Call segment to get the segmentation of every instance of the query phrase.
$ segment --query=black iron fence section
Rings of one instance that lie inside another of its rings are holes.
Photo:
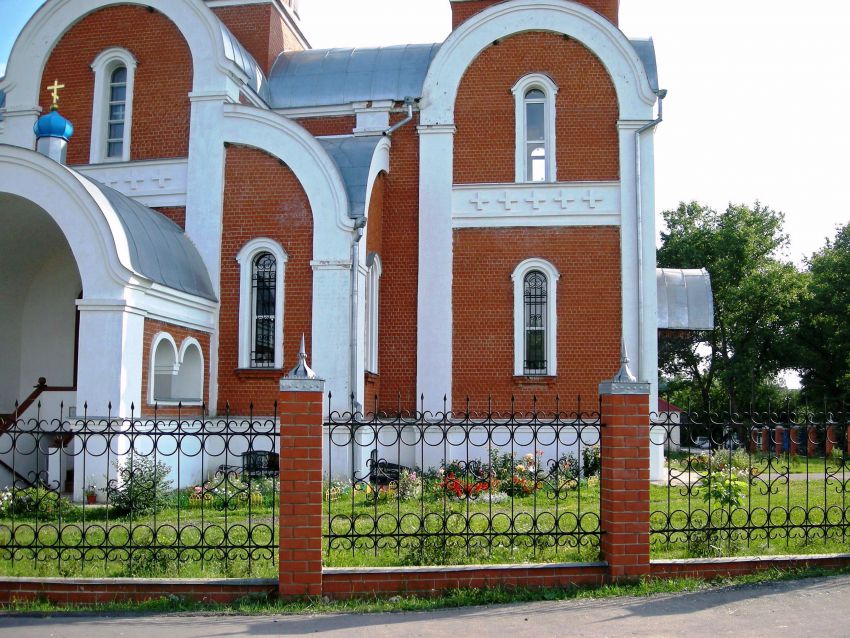
[[[10,422],[0,435],[0,572],[7,575],[120,576],[275,576],[277,572],[279,499],[278,462],[279,429],[276,404],[266,417],[252,413],[243,417],[188,417],[178,404],[173,416],[94,417],[86,414],[78,418],[51,418],[38,410],[34,417]]]
[[[597,561],[600,533],[599,507],[600,443],[599,412],[561,411],[556,400],[553,411],[538,410],[535,400],[531,410],[500,413],[488,408],[476,413],[467,406],[461,411],[407,411],[332,412],[326,420],[325,449],[324,539],[326,565],[359,565],[506,563],[530,561]]]
[[[782,409],[763,412],[681,412],[673,410],[652,415],[651,436],[656,453],[663,450],[663,471],[651,487],[651,510],[652,553],[654,557],[682,557],[845,552],[850,531],[850,414],[791,410],[786,405]]]

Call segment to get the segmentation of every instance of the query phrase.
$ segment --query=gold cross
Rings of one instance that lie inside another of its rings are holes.
[[[53,105],[52,106],[54,109],[58,107],[59,97],[59,89],[65,88],[65,84],[59,84],[58,80],[54,80],[54,84],[45,88],[52,92]]]

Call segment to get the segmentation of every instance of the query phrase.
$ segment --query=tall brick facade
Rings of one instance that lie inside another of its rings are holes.
[[[277,159],[256,149],[231,145],[226,151],[225,188],[222,235],[221,266],[221,296],[219,334],[219,411],[224,411],[224,401],[229,401],[231,413],[247,413],[251,401],[255,404],[255,411],[270,413],[278,392],[278,382],[284,371],[277,369],[238,369],[238,348],[240,269],[235,256],[247,242],[258,237],[266,237],[277,241],[287,253],[284,286],[283,348],[284,364],[294,364],[301,336],[305,335],[307,351],[311,353],[313,272],[310,263],[313,252],[313,225],[312,212],[306,194],[292,171]]]
[[[467,70],[460,85],[455,105],[456,124],[454,169],[455,183],[491,183],[515,181],[516,107],[511,88],[523,77],[532,73],[548,74],[558,88],[555,106],[557,181],[619,180],[618,104],[615,89],[606,70],[597,57],[577,41],[553,33],[529,32],[507,38],[483,51]]]
[[[417,118],[393,134],[389,174],[385,177],[382,222],[382,267],[379,330],[379,367],[381,378],[381,404],[395,407],[399,398],[403,404],[412,407],[415,402],[416,388],[417,315],[419,216],[419,140],[416,130]],[[399,121],[402,115],[393,115],[391,123]]]
[[[137,67],[135,71],[130,156],[131,161],[188,156],[190,93],[192,89],[193,63],[191,53],[183,36],[174,24],[164,15],[140,6],[120,5],[107,7],[91,13],[69,28],[53,49],[42,74],[39,104],[46,113],[53,102],[46,87],[56,79],[66,86],[60,97],[61,112],[75,126],[75,134],[68,148],[67,164],[89,164],[95,77],[90,65],[101,52],[111,47],[127,49],[136,59]]]
[[[453,350],[453,406],[461,407],[469,396],[478,409],[490,394],[499,409],[507,409],[511,397],[516,396],[520,406],[529,407],[531,398],[536,396],[546,408],[553,408],[555,395],[560,396],[563,409],[572,409],[578,396],[583,397],[583,407],[592,410],[600,380],[610,377],[618,368],[621,327],[620,238],[617,227],[462,229],[454,232],[453,306],[454,310]],[[557,377],[514,376],[514,283],[510,277],[518,264],[531,256],[543,259],[552,264],[561,275],[557,288]]]

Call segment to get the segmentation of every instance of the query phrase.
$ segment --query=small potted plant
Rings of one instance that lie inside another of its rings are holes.
[[[94,484],[90,484],[85,487],[84,492],[85,498],[87,504],[95,504],[97,501],[97,489]]]

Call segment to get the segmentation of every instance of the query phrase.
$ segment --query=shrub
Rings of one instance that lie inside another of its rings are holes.
[[[170,469],[167,465],[147,457],[134,457],[124,464],[115,463],[117,478],[109,481],[106,490],[108,502],[119,516],[152,514],[162,510],[170,504],[171,481],[167,479]]]
[[[582,452],[583,464],[584,478],[588,479],[599,474],[601,467],[601,451],[598,445],[584,448]]]
[[[42,486],[22,488],[13,487],[7,488],[0,493],[0,515],[9,516],[28,516],[48,519],[69,513],[73,510],[73,506],[58,494]]]

